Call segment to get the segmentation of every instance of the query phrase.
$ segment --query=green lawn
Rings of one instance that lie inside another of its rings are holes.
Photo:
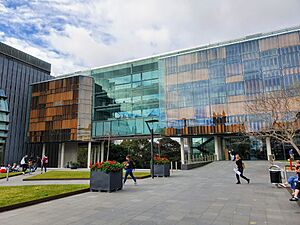
[[[37,174],[37,175],[26,178],[23,180],[27,180],[44,179],[82,179],[89,179],[90,175],[89,171],[48,171],[48,172],[41,174]]]
[[[11,172],[13,173],[9,173],[9,177],[16,176],[22,174],[22,172]],[[0,179],[6,178],[6,173],[0,173]]]
[[[18,186],[0,186],[0,207],[3,207],[20,203],[28,202],[29,201],[41,199],[47,197],[53,196],[61,194],[80,190],[84,189],[89,188],[89,185],[85,184],[74,184],[69,185],[40,185]]]
[[[40,174],[23,179],[26,180],[35,180],[46,179],[44,180],[51,179],[89,179],[90,177],[90,172],[88,171],[50,171],[42,174]],[[150,173],[148,172],[137,172],[139,171],[133,173],[138,179],[144,178],[150,176]]]

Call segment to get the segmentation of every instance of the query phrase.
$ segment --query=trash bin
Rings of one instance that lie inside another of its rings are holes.
[[[269,169],[270,175],[270,179],[272,184],[277,184],[282,183],[281,170],[281,168],[280,167],[276,165],[272,165]]]

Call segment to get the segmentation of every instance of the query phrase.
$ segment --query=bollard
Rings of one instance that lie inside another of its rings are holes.
[[[175,163],[175,167],[176,171],[178,171],[178,167],[177,160]]]
[[[170,164],[171,162],[171,172],[173,172],[173,164],[171,160]]]
[[[7,168],[6,181],[10,180],[9,179],[9,168]]]
[[[292,165],[292,163],[293,159],[291,157],[289,160],[290,168],[291,172],[292,170],[293,163]]]

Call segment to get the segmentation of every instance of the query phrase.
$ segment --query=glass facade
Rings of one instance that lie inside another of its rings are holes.
[[[126,63],[109,67],[97,69],[91,71],[91,75],[94,79],[95,83],[94,105],[93,116],[93,137],[97,138],[113,136],[124,137],[124,136],[141,135],[150,134],[144,120],[158,119],[159,115],[159,81],[158,58],[149,58],[151,59],[141,60],[129,63]],[[159,128],[158,124],[154,124],[154,129],[157,134],[159,132]]]
[[[2,164],[4,160],[4,153],[5,145],[7,137],[9,121],[9,113],[8,109],[7,98],[4,91],[0,89],[0,163]]]
[[[243,123],[247,114],[244,110],[244,103],[251,100],[251,97],[260,94],[289,88],[293,85],[300,82],[300,36],[299,29],[279,34],[275,33],[268,36],[264,36],[257,38],[250,38],[230,43],[222,44],[211,47],[210,46],[182,54],[180,53],[160,59],[160,80],[161,88],[160,93],[162,101],[160,103],[161,114],[160,117],[161,125],[165,130],[164,134],[168,136],[189,135],[196,135],[234,133],[238,133],[242,131],[244,127]],[[249,116],[250,126],[254,129],[259,129],[260,124],[253,116]],[[300,105],[297,109],[300,110]]]
[[[29,86],[32,83],[41,81],[51,79],[50,72],[51,65],[30,55],[6,45],[0,42],[0,89],[4,90],[7,97],[8,108],[10,111],[9,117],[10,121],[5,148],[4,162],[7,163],[19,162],[23,155],[25,155],[28,151],[26,143],[26,134],[27,124],[29,120],[29,101],[30,97]]]
[[[253,35],[241,39],[173,52],[147,58],[103,67],[81,72],[94,78],[92,125],[92,137],[97,140],[113,137],[121,139],[126,137],[150,135],[144,121],[152,119],[159,119],[159,123],[154,124],[155,134],[169,136],[199,137],[216,134],[237,134],[245,130],[244,123],[246,117],[253,128],[258,129],[260,125],[255,119],[244,112],[244,103],[258,94],[276,91],[290,87],[300,81],[300,48],[299,33],[300,27],[263,34]]]

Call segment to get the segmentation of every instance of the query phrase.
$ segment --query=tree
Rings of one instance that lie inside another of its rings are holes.
[[[300,156],[300,151],[298,147],[295,142],[295,136],[299,133],[300,123],[300,109],[299,107],[300,97],[298,92],[299,88],[292,88],[287,90],[283,90],[265,93],[252,98],[245,105],[245,111],[248,115],[245,121],[245,132],[250,135],[256,136],[260,138],[270,137],[278,140],[284,143],[287,143],[292,145]]]
[[[135,162],[137,167],[142,168],[149,168],[151,156],[151,154],[150,150],[151,144],[148,139],[134,139],[132,140],[125,140],[120,144],[127,152],[127,154],[130,154]]]
[[[160,155],[166,157],[171,161],[179,161],[180,159],[180,144],[176,141],[168,137],[164,137],[158,141],[158,146],[160,149]]]
[[[125,149],[120,145],[112,143],[110,143],[110,149],[109,160],[114,160],[118,162],[122,162],[125,161],[125,160],[127,153],[126,149]],[[106,147],[108,147],[107,145]]]

